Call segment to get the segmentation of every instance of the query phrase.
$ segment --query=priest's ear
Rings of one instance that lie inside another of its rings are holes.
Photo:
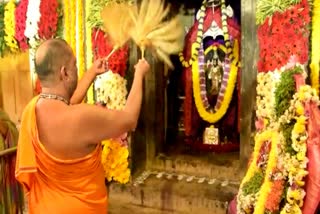
[[[59,78],[60,80],[64,80],[68,79],[69,75],[68,72],[68,68],[67,70],[66,66],[62,66],[59,73]]]

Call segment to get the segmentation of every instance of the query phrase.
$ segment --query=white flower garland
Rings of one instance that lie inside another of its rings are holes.
[[[257,92],[256,107],[257,105],[256,114],[257,118],[262,119],[267,119],[269,123],[274,121],[275,119],[275,114],[274,110],[275,100],[274,91],[276,87],[276,84],[279,80],[280,75],[280,71],[278,70],[273,71],[275,72],[259,73],[257,76],[257,86],[256,88]]]
[[[118,110],[123,109],[126,103],[127,90],[126,86],[127,82],[121,75],[111,72],[113,71],[109,71],[97,77],[97,79],[95,83],[96,99],[99,102],[105,102],[107,106],[109,109]]]
[[[40,20],[41,15],[40,10],[40,6],[41,0],[29,0],[26,16],[26,26],[24,34],[29,40],[29,42],[28,42],[31,48],[36,48],[36,47],[38,43],[38,23]]]

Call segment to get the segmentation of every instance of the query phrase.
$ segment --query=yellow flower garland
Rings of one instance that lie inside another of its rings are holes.
[[[71,0],[70,9],[70,26],[70,43],[69,43],[75,55],[76,53],[76,21],[76,0]]]
[[[83,8],[83,4],[82,0],[77,0],[77,37],[78,35],[77,42],[77,59],[78,67],[79,79],[82,78],[83,75],[85,71],[85,66],[84,39],[84,23]]]
[[[4,20],[4,30],[5,34],[4,39],[6,43],[6,44],[9,48],[9,49],[12,53],[16,53],[18,50],[18,44],[15,38],[15,8],[16,10],[15,0],[11,0],[5,5]]]
[[[64,12],[63,10],[64,16],[64,38],[69,45],[71,42],[70,26],[72,25],[70,21],[70,0],[64,0],[63,3]]]
[[[311,83],[312,87],[316,89],[317,95],[319,95],[319,73],[320,53],[320,40],[319,42],[320,34],[320,27],[319,29],[320,23],[320,0],[314,0],[313,3],[313,7],[312,26],[312,30],[311,35],[312,33],[311,40],[311,61],[310,65],[311,73]]]
[[[278,141],[279,137],[277,132],[275,131],[269,131],[259,136],[258,140],[263,142],[261,144],[267,140],[271,140],[271,149],[269,155],[268,162],[265,175],[264,181],[259,192],[259,196],[254,210],[254,214],[264,214],[266,201],[270,192],[270,190],[272,186],[272,182],[269,175],[271,174],[274,168],[276,168],[277,164],[277,149]]]
[[[129,182],[130,176],[130,169],[128,168],[129,164],[128,162],[129,152],[127,147],[121,145],[116,139],[111,139],[113,140],[107,140],[102,143],[104,147],[103,148],[101,160],[104,168],[105,173],[105,177],[106,177],[108,181],[116,181],[123,184]]]
[[[242,198],[242,193],[243,185],[246,183],[254,176],[255,172],[257,172],[258,168],[256,164],[260,154],[260,150],[265,141],[271,139],[273,140],[274,131],[268,130],[264,131],[264,132],[256,134],[255,139],[255,144],[253,153],[253,157],[246,174],[244,178],[242,180],[240,186],[240,190],[238,195],[237,196],[237,209],[238,211],[241,210]]]
[[[92,42],[91,38],[92,30],[88,22],[85,22],[85,26],[86,38],[85,37],[86,43],[86,67],[87,69],[92,66],[93,57],[92,46]],[[93,84],[91,84],[87,93],[87,103],[91,104],[95,104],[94,103]],[[86,14],[85,20],[88,20],[91,3],[91,0],[86,0],[85,12]]]
[[[235,40],[233,53],[235,58],[235,60],[231,63],[230,76],[228,81],[226,90],[225,95],[221,104],[221,106],[216,112],[212,113],[207,111],[207,110],[204,106],[201,99],[200,89],[199,70],[198,60],[195,60],[192,64],[192,70],[193,92],[196,106],[200,116],[206,121],[212,123],[214,123],[220,120],[225,114],[229,106],[237,80],[238,68],[236,64],[237,64],[239,51],[239,45],[237,40]]]

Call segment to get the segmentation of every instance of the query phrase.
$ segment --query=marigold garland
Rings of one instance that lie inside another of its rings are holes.
[[[4,39],[6,43],[6,45],[12,53],[14,53],[18,52],[18,44],[15,38],[15,24],[16,26],[15,17],[15,11],[16,7],[15,0],[11,0],[5,5],[4,20],[4,30],[5,34]]]
[[[120,143],[120,139],[110,139],[112,140],[107,140],[102,142],[103,146],[102,157],[102,164],[104,168],[105,174],[105,176],[109,182],[114,181],[124,184],[128,182],[130,178],[130,169],[127,167],[129,166],[128,159],[129,155],[128,148]]]
[[[319,30],[320,22],[320,0],[315,0],[313,1],[312,22],[312,26],[311,47],[311,61],[310,65],[311,73],[311,83],[312,87],[316,89],[317,94],[319,95],[319,73],[320,53],[320,44],[319,40],[320,36],[320,28]]]
[[[220,120],[225,114],[229,106],[233,93],[235,86],[237,80],[238,68],[236,64],[237,60],[233,61],[231,64],[230,75],[227,86],[224,98],[221,104],[221,106],[216,112],[212,113],[207,111],[203,105],[200,93],[199,66],[197,59],[192,64],[192,72],[193,92],[196,106],[200,116],[206,121],[212,123],[214,123]],[[238,53],[239,49],[238,44],[238,42],[235,42],[234,47],[234,53]]]
[[[91,38],[92,32],[91,25],[90,27],[89,22],[85,22],[85,26],[86,38],[85,36],[86,43],[85,41],[86,47],[86,65],[87,69],[92,66],[93,57],[92,46],[92,42]],[[94,104],[93,84],[92,83],[88,90],[87,95],[87,103],[92,104]],[[88,20],[90,15],[89,11],[90,11],[91,4],[91,0],[86,0],[85,11],[85,20]]]
[[[253,153],[253,158],[245,176],[242,181],[240,185],[240,189],[238,194],[237,197],[237,210],[241,213],[243,201],[242,196],[242,190],[244,186],[254,175],[257,172],[258,168],[257,164],[256,164],[258,160],[260,155],[260,151],[265,142],[271,139],[274,140],[273,135],[274,137],[274,132],[270,130],[267,130],[263,132],[256,135],[255,138],[255,145]]]
[[[71,28],[72,22],[71,24],[71,19],[70,6],[71,8],[70,0],[64,0],[63,3],[64,8],[63,12],[64,18],[64,38],[68,44],[71,44]]]
[[[265,212],[265,205],[267,201],[268,195],[273,183],[271,180],[270,176],[277,165],[277,157],[278,159],[277,149],[279,138],[278,133],[274,131],[268,131],[258,137],[258,140],[263,142],[267,140],[271,140],[271,148],[267,165],[264,182],[259,192],[259,196],[255,207],[254,214],[264,214]]]
[[[76,0],[72,0],[70,6],[70,23],[71,21],[70,30],[70,43],[69,43],[75,55],[76,53],[76,35],[76,14],[77,10],[76,5]]]
[[[77,42],[77,59],[79,78],[83,78],[82,77],[85,72],[85,62],[84,43],[84,17],[83,12],[84,14],[83,8],[83,4],[81,0],[77,0],[77,22],[77,37],[78,35]]]

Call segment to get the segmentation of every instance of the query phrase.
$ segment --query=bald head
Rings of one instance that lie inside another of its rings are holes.
[[[39,78],[42,83],[46,82],[53,81],[55,76],[61,68],[63,66],[71,59],[72,55],[73,54],[71,49],[65,40],[59,39],[51,39],[42,43],[38,48],[36,52],[35,59],[35,69],[37,74]]]

